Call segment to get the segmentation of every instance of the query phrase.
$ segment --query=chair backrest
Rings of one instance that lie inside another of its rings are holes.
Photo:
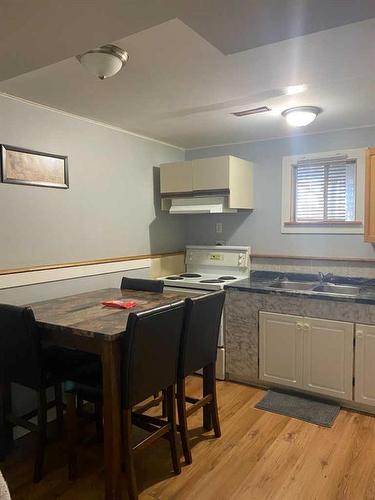
[[[182,300],[171,305],[162,306],[154,309],[129,315],[126,332],[123,336],[122,387],[122,402],[123,408],[130,408],[150,396],[176,383],[177,379],[177,369],[179,352],[184,316],[185,305]]]
[[[121,284],[121,289],[139,290],[142,291],[158,292],[163,293],[164,283],[162,280],[143,279],[123,277]]]
[[[0,304],[0,379],[19,383],[28,387],[38,388],[42,381],[41,345],[32,308]]]
[[[183,378],[206,366],[211,363],[215,362],[217,357],[217,349],[222,313],[225,297],[225,291],[220,291],[193,298],[187,298],[185,301],[185,316],[183,332],[181,342],[178,372],[178,377]]]

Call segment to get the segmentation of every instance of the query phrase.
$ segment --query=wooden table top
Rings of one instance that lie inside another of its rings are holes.
[[[188,292],[180,292],[167,290],[162,293],[126,290],[113,288],[105,289],[29,304],[34,312],[39,327],[72,333],[79,336],[100,338],[101,340],[110,341],[116,340],[126,329],[129,313],[145,310],[172,303],[195,295]],[[106,307],[101,304],[102,301],[115,299],[133,300],[137,302],[137,306],[128,310]]]

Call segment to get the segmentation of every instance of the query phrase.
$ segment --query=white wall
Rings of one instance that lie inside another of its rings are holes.
[[[197,215],[188,217],[187,241],[191,244],[213,244],[217,240],[223,240],[228,244],[251,244],[253,253],[264,254],[303,255],[325,257],[350,257],[375,258],[374,245],[364,242],[363,235],[327,235],[281,234],[281,195],[282,157],[290,155],[375,146],[375,127],[358,129],[269,141],[261,141],[250,143],[216,147],[187,151],[185,159],[190,159],[230,154],[245,159],[255,161],[254,183],[255,209],[253,213],[245,212],[236,214],[210,215]],[[223,222],[223,234],[215,234],[215,222]]]

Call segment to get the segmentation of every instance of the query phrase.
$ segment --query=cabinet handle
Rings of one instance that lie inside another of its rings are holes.
[[[297,322],[296,327],[298,331],[301,331],[303,328],[303,323],[299,322]]]
[[[303,328],[305,332],[309,332],[310,330],[310,325],[307,323],[305,323],[303,327]]]
[[[363,331],[361,330],[357,330],[356,335],[356,339],[361,340],[363,337]]]

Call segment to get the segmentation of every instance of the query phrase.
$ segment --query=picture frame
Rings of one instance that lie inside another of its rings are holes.
[[[7,145],[1,145],[1,181],[4,183],[28,185],[64,189],[69,189],[68,166],[68,157],[64,155],[60,155],[32,150],[24,148]]]

